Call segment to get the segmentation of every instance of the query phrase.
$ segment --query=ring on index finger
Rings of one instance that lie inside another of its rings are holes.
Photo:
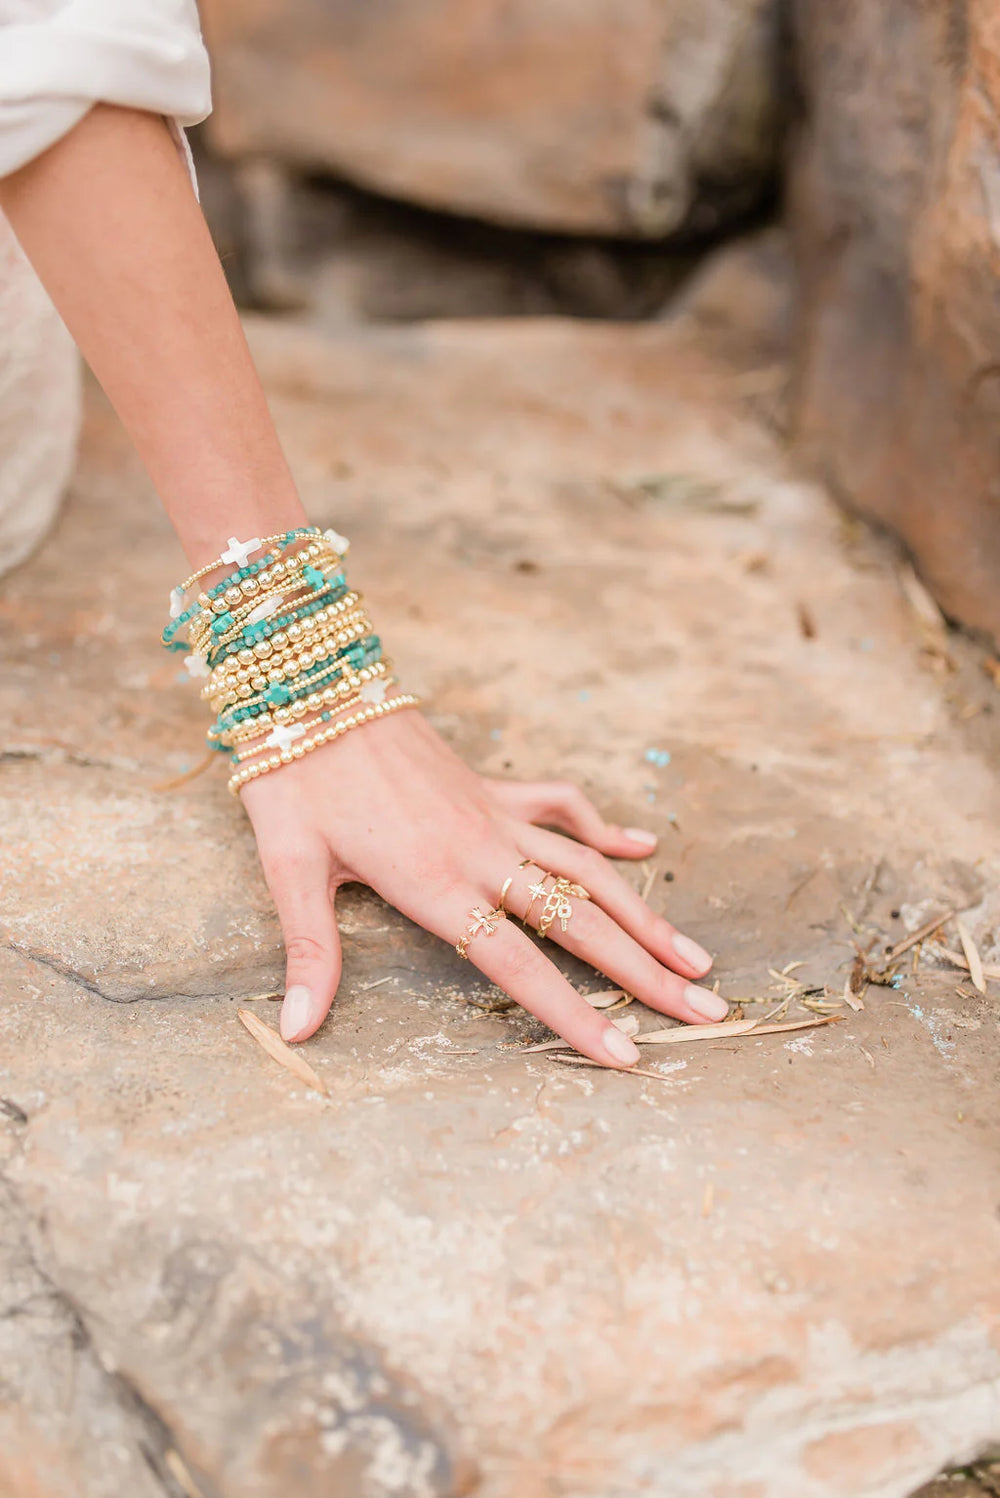
[[[468,945],[473,938],[481,934],[488,936],[494,934],[500,922],[506,919],[506,911],[499,907],[490,909],[484,912],[477,905],[468,912],[469,918],[472,923],[455,944],[455,949],[459,956],[468,961]]]

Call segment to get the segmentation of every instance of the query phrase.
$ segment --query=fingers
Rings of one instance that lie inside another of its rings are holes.
[[[506,811],[520,820],[531,823],[542,823],[558,828],[608,856],[636,859],[648,856],[657,846],[656,834],[636,828],[623,828],[605,821],[598,810],[578,786],[571,782],[514,782],[498,781],[493,783],[494,793]]]
[[[300,849],[280,849],[269,855],[262,854],[264,873],[279,916],[286,953],[286,984],[279,1025],[281,1037],[287,1041],[304,1041],[320,1027],[330,1008],[339,983],[342,963],[340,942],[334,911],[330,854],[323,844]]]
[[[662,917],[653,912],[637,892],[597,853],[555,833],[540,828],[524,827],[518,836],[522,851],[542,868],[574,880],[585,887],[596,904],[658,960],[686,977],[701,978],[709,971],[713,959],[696,942],[680,933]]]
[[[558,916],[548,928],[548,937],[608,976],[613,982],[654,1009],[692,1024],[718,1021],[727,1015],[728,1005],[717,994],[697,986],[667,968],[592,901],[569,896],[565,930]],[[527,915],[533,928],[538,926],[546,898],[536,892],[552,888],[543,884],[543,873],[530,864],[512,882],[505,899],[505,908],[521,918]]]
[[[491,934],[483,928],[468,940],[467,958],[489,979],[581,1053],[606,1066],[624,1068],[634,1065],[640,1056],[636,1046],[610,1020],[582,999],[566,978],[511,919],[493,920]],[[470,887],[464,897],[453,892],[433,910],[415,918],[453,944],[476,921],[469,913],[476,909],[485,913],[491,909],[490,898]]]

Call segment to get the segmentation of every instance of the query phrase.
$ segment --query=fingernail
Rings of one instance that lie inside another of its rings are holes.
[[[632,1040],[621,1032],[612,1024],[607,1027],[603,1038],[604,1046],[609,1055],[618,1063],[630,1066],[635,1064],[639,1058],[639,1052]]]
[[[727,1001],[712,991],[689,983],[684,990],[684,998],[693,1010],[707,1020],[714,1022],[724,1019],[730,1010]]]
[[[676,955],[689,965],[701,971],[706,971],[712,966],[712,958],[701,946],[686,936],[679,934],[673,937],[673,948]]]
[[[655,848],[658,842],[658,838],[656,834],[640,828],[624,828],[624,835],[636,843],[649,850]]]
[[[305,985],[295,984],[286,990],[280,1014],[279,1027],[281,1037],[286,1041],[295,1040],[307,1026],[311,1018],[312,1000],[312,993]]]

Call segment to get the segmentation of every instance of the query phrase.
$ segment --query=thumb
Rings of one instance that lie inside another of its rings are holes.
[[[341,947],[335,916],[330,861],[326,848],[320,847],[308,853],[282,853],[264,864],[265,876],[275,902],[286,950],[286,984],[279,1025],[281,1037],[287,1041],[303,1041],[317,1031],[331,1007],[340,979],[342,964]]]

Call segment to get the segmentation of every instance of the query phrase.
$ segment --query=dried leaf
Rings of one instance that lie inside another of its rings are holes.
[[[658,1072],[636,1066],[625,1068],[610,1067],[574,1052],[562,1052],[554,1055],[550,1058],[564,1064],[595,1068],[612,1073],[647,1077],[663,1082],[671,1082],[673,1078]]]
[[[929,938],[941,926],[955,917],[956,913],[955,908],[950,908],[938,916],[932,918],[910,935],[890,949],[885,958],[885,967],[887,968],[912,947]]]
[[[986,994],[986,986],[982,961],[978,949],[966,924],[961,917],[956,917],[956,925],[961,943],[968,965],[968,969],[972,983],[981,993]]]
[[[933,633],[943,636],[947,636],[947,624],[939,607],[925,586],[909,563],[902,563],[898,569],[898,579],[905,598],[923,626]]]
[[[667,1044],[718,1038],[732,1038],[752,1033],[756,1035],[781,1033],[816,1027],[838,1022],[844,1018],[838,1014],[822,1017],[772,1023],[755,1020],[729,1021],[700,1026],[680,1025],[667,1029],[648,1032],[634,1036],[636,1044]]]
[[[957,966],[969,971],[969,961],[964,955],[949,949],[941,949],[937,954]],[[1000,979],[1000,967],[983,964],[982,969],[984,977],[988,979]]]
[[[168,1448],[164,1453],[164,1463],[172,1476],[181,1489],[186,1498],[204,1498],[202,1491],[193,1478],[178,1452],[173,1448]]]
[[[625,995],[622,990],[615,989],[580,995],[595,1009],[606,1009],[619,1002]]]
[[[851,977],[849,976],[845,981],[843,997],[844,1001],[853,1011],[858,1012],[865,1008],[863,1000],[860,996],[856,996],[852,990],[851,981]]]
[[[238,1017],[250,1034],[275,1061],[298,1077],[304,1084],[327,1096],[328,1090],[325,1084],[303,1057],[284,1042],[276,1031],[262,1021],[251,1011],[239,1007],[237,1011]]]
[[[243,1003],[257,1002],[268,1000],[281,1000],[285,997],[282,991],[275,991],[243,997]]]
[[[714,1182],[710,1180],[705,1183],[702,1200],[701,1211],[701,1217],[707,1219],[712,1213],[714,1202]]]
[[[633,1014],[624,1014],[620,1017],[612,1021],[616,1028],[627,1036],[632,1037],[637,1034],[639,1027],[639,1019],[637,1015]]]

